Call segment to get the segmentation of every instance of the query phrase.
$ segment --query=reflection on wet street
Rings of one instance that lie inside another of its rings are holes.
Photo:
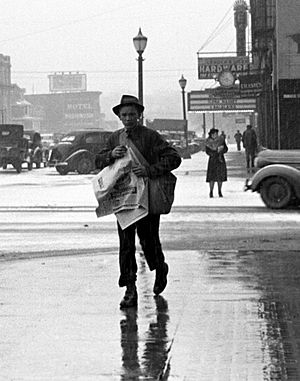
[[[164,372],[167,358],[168,343],[167,338],[167,323],[169,319],[167,301],[161,296],[154,297],[156,308],[155,316],[149,316],[150,322],[143,338],[139,337],[138,326],[138,313],[136,308],[131,308],[127,310],[123,311],[125,317],[120,321],[121,333],[122,361],[123,369],[121,380],[132,380],[149,379],[159,379]],[[140,361],[139,358],[139,346],[143,347]]]
[[[139,267],[140,268],[139,275],[143,284],[143,290],[144,296],[149,305],[145,307],[146,317],[141,312],[140,316],[137,308],[130,308],[121,312],[123,315],[120,322],[121,334],[122,360],[123,370],[121,380],[138,380],[147,379],[153,380],[160,379],[165,372],[165,368],[168,355],[168,347],[167,326],[169,319],[168,304],[162,295],[150,297],[152,285],[147,281],[147,276],[146,263],[141,255]]]
[[[140,300],[138,309],[128,309],[121,320],[121,343],[123,354],[122,380],[153,380],[166,379],[173,380],[260,381],[300,381],[300,257],[298,252],[220,252],[212,252],[187,253],[176,258],[172,268],[171,283],[164,295],[157,298],[150,297],[151,293],[144,268],[145,265],[142,256],[140,266],[140,288],[145,295]]]
[[[94,255],[81,255],[38,258],[20,261],[2,262],[0,300],[0,327],[6,327],[1,330],[0,351],[1,355],[0,380],[37,380],[50,381],[57,380],[112,381],[174,380],[203,381],[300,381],[300,255],[297,251],[166,251],[166,257],[170,268],[168,286],[161,296],[155,297],[152,291],[155,273],[149,272],[142,255],[138,254],[138,307],[121,311],[118,304],[125,290],[118,288],[118,253],[101,253]]]

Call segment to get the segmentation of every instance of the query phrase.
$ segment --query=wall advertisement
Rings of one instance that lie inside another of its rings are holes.
[[[242,74],[250,71],[250,64],[248,56],[234,56],[230,57],[198,57],[198,79],[216,79],[220,73],[224,71],[228,71],[237,74]]]
[[[240,86],[240,93],[242,97],[256,96],[260,94],[262,90],[262,85],[261,76],[259,75],[248,75],[244,76],[240,76],[239,78]]]
[[[76,74],[61,72],[63,73],[50,75],[48,76],[49,80],[49,91],[53,93],[58,92],[84,91],[88,90],[87,89],[87,79],[86,74],[74,73]]]
[[[36,107],[42,107],[44,111],[45,115],[42,122],[43,126],[43,132],[68,132],[72,130],[99,128],[101,121],[100,103],[99,99],[101,92],[87,92],[73,92],[48,94],[32,95],[24,96],[28,101]]]
[[[230,111],[243,112],[250,112],[256,110],[256,98],[241,98],[240,96],[232,94],[232,96],[222,97],[216,96],[209,91],[193,91],[188,94],[188,111],[195,112],[226,112]]]

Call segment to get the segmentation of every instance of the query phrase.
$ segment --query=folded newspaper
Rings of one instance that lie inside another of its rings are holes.
[[[118,221],[123,230],[140,219],[148,215],[148,187],[146,182],[143,177],[138,177],[132,172],[133,154],[129,147],[126,154],[123,158],[117,160],[111,165],[106,167],[93,178],[92,183],[95,196],[98,202],[98,206],[96,210],[97,217],[105,216],[111,214],[115,214]]]

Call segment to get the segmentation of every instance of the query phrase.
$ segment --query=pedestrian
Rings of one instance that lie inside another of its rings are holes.
[[[241,151],[241,147],[242,135],[240,131],[241,130],[237,130],[237,131],[234,136],[237,146],[237,150],[240,151]]]
[[[112,133],[107,142],[105,147],[100,153],[96,155],[96,167],[101,169],[106,166],[123,157],[127,148],[120,141],[120,136],[125,134],[126,138],[131,140],[140,152],[149,163],[149,167],[138,165],[134,166],[132,170],[138,176],[153,178],[163,175],[173,170],[179,166],[181,162],[181,158],[176,149],[171,146],[158,132],[142,125],[139,120],[145,108],[134,95],[123,95],[119,104],[113,107],[113,111],[120,119],[124,127]],[[138,297],[136,286],[137,274],[137,265],[135,255],[136,250],[135,245],[135,234],[137,233],[145,258],[150,270],[156,270],[155,281],[153,291],[155,295],[162,293],[167,284],[168,264],[166,263],[159,236],[160,215],[153,214],[149,214],[123,230],[117,221],[117,226],[119,238],[119,266],[120,274],[118,283],[120,287],[126,287],[126,292],[120,304],[121,309],[136,306]]]
[[[213,196],[214,185],[216,181],[218,185],[218,193],[219,197],[223,197],[222,192],[222,186],[223,182],[227,181],[227,168],[225,159],[224,154],[229,150],[223,137],[218,136],[218,129],[212,128],[209,132],[206,141],[206,152],[209,157],[208,162],[206,180],[209,184],[209,190],[210,188],[209,197],[212,198]]]
[[[221,131],[221,133],[219,137],[219,138],[223,139],[224,142],[226,142],[226,135],[224,131]]]
[[[254,160],[257,153],[257,137],[255,132],[252,127],[252,125],[248,124],[250,125],[247,125],[242,137],[243,146],[245,149],[246,159],[247,171],[248,173],[253,172],[254,168]]]

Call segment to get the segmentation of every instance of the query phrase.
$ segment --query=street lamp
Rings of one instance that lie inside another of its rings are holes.
[[[1,116],[1,124],[4,124],[5,122],[5,118],[6,108],[2,108],[1,110],[0,108]]]
[[[138,98],[140,103],[143,104],[143,69],[142,62],[143,64],[143,59],[142,55],[146,47],[147,43],[147,37],[143,36],[142,31],[141,33],[141,28],[139,28],[139,31],[137,36],[133,38],[133,43],[136,50],[138,54]],[[141,115],[141,123],[143,123],[143,115]]]
[[[183,118],[185,123],[184,126],[185,143],[186,147],[185,154],[184,158],[189,158],[191,157],[189,153],[188,144],[188,135],[187,120],[186,115],[185,96],[185,89],[187,81],[182,75],[180,79],[179,80],[179,84],[182,90],[182,94],[183,112]]]

